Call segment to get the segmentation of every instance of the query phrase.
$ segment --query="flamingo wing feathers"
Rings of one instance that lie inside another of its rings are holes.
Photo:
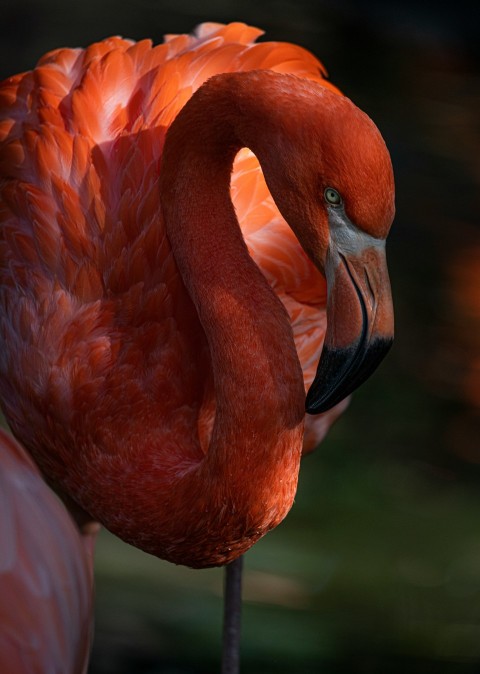
[[[53,432],[60,448],[49,468],[60,471],[70,449],[81,444],[81,428],[99,428],[96,442],[114,453],[119,420],[126,447],[136,441],[139,420],[147,442],[157,444],[167,465],[170,456],[193,451],[197,457],[207,444],[214,406],[208,350],[199,322],[177,270],[163,226],[157,185],[164,139],[169,125],[192,94],[208,78],[216,73],[267,68],[312,79],[333,90],[321,63],[301,47],[280,43],[255,43],[262,31],[237,22],[226,26],[212,23],[200,26],[193,35],[168,36],[164,44],[153,47],[148,39],[138,43],[115,36],[84,49],[59,49],[44,56],[33,71],[10,78],[0,85],[0,295],[5,308],[0,317],[1,339],[16,346],[0,354],[0,385],[5,413],[14,432],[42,463]],[[249,250],[288,310],[307,386],[311,381],[325,331],[325,282],[307,259],[279,213],[267,189],[256,158],[243,150],[236,160],[232,181],[232,197]],[[305,449],[313,449],[340,408],[307,422]],[[166,445],[164,437],[184,437],[193,436],[188,449]],[[83,471],[80,457],[77,470]]]

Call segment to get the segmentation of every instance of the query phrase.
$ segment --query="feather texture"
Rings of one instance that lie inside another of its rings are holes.
[[[82,536],[63,505],[47,486],[33,462],[13,439],[0,429],[0,447],[1,461],[0,484],[0,592],[2,599],[0,603],[0,671],[18,674],[86,674],[90,649],[92,626],[92,569],[93,535]]]

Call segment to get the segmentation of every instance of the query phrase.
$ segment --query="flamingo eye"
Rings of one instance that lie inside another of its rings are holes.
[[[341,196],[339,192],[333,188],[327,187],[324,192],[324,197],[326,202],[331,205],[337,206],[342,204],[342,200]]]

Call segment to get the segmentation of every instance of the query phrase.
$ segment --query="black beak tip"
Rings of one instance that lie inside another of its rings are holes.
[[[376,338],[365,348],[361,348],[358,344],[348,348],[340,349],[324,347],[317,370],[315,378],[307,394],[305,406],[306,412],[310,414],[319,414],[327,411],[342,401],[364,382],[378,366],[391,347],[394,338]]]

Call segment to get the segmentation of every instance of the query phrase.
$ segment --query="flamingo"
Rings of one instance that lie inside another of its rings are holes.
[[[0,595],[0,672],[16,674],[86,674],[91,643],[92,571],[94,528],[87,529],[82,536],[63,505],[45,483],[33,461],[13,438],[0,429],[0,451],[1,461],[0,484]]]
[[[32,71],[9,78],[0,86],[0,389],[2,408],[15,437],[27,448],[52,486],[93,521],[98,521],[124,540],[162,559],[196,568],[230,564],[286,517],[295,496],[301,454],[314,448],[343,409],[351,392],[369,376],[389,349],[393,334],[393,313],[384,245],[394,214],[394,179],[389,154],[376,125],[330,82],[320,61],[299,46],[275,42],[256,43],[262,31],[241,23],[205,23],[189,35],[168,35],[159,46],[113,37],[81,49],[60,49],[46,54]]]

